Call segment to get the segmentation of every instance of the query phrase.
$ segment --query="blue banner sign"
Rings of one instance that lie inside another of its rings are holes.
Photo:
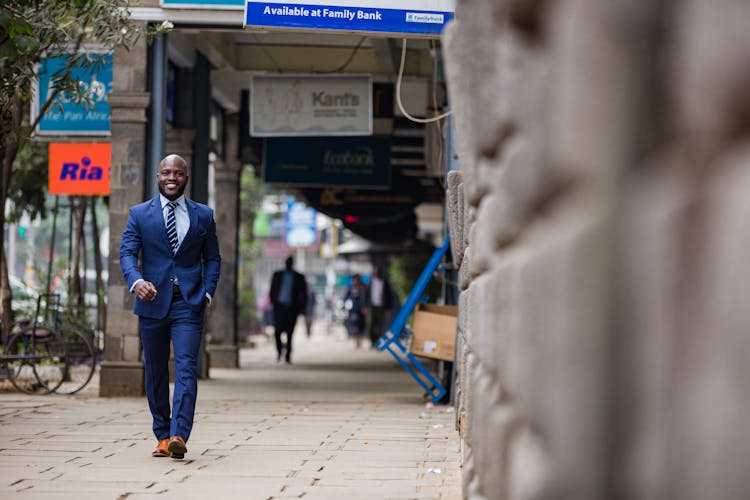
[[[247,0],[245,7],[244,27],[252,29],[291,29],[338,32],[352,32],[430,37],[439,37],[446,23],[453,19],[453,2],[444,0],[422,0],[340,1],[313,0],[309,2],[302,0],[292,3],[273,1],[255,1]]]
[[[88,95],[89,103],[75,103],[70,95],[59,93],[54,102],[41,119],[36,132],[43,135],[84,135],[89,136],[110,134],[110,108],[107,97],[112,90],[112,54],[93,54],[90,56],[101,61],[89,68],[73,67],[71,74],[72,79],[78,81],[80,88]],[[36,118],[53,90],[52,83],[54,76],[63,70],[68,62],[68,56],[40,59],[38,86],[32,107],[32,120]]]
[[[167,0],[161,0],[160,5],[165,8],[203,9],[229,9],[240,10],[244,7],[244,0]]]
[[[317,242],[316,221],[316,211],[308,207],[303,203],[295,200],[294,197],[287,197],[287,209],[285,217],[285,243],[290,247],[308,247],[313,245]]]
[[[270,184],[307,187],[334,187],[388,188],[390,184],[390,138],[386,137],[276,137],[266,139],[264,158],[264,181]]]

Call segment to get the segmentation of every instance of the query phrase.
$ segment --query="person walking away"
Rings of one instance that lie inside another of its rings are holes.
[[[349,288],[345,297],[345,305],[348,310],[347,323],[349,330],[349,335],[355,338],[355,344],[357,348],[361,348],[361,339],[365,332],[366,321],[365,318],[367,312],[366,307],[366,290],[358,273],[352,276],[352,284]]]
[[[269,293],[273,307],[274,332],[277,352],[277,361],[279,363],[283,354],[287,364],[291,364],[292,338],[298,315],[304,314],[307,302],[307,285],[303,275],[293,269],[294,261],[290,255],[285,261],[285,269],[274,272]],[[286,333],[286,344],[282,340],[282,333]]]
[[[316,301],[315,292],[313,287],[308,279],[306,283],[307,287],[307,301],[306,305],[305,316],[306,333],[308,340],[311,336],[312,330],[312,323],[314,318],[315,312],[315,307]]]
[[[215,293],[220,275],[221,260],[216,232],[213,210],[183,196],[189,178],[187,164],[181,156],[170,154],[160,162],[157,177],[159,195],[131,208],[120,246],[120,267],[130,292],[135,294],[134,313],[139,317],[139,328],[145,362],[145,388],[157,445],[151,456],[182,459],[187,451],[186,445],[192,430],[197,394],[197,361],[204,328],[205,311]],[[174,353],[174,393],[171,408],[169,398],[169,376],[170,342]]]
[[[369,314],[369,334],[372,348],[376,347],[377,342],[384,332],[386,313],[392,308],[392,291],[388,280],[384,278],[381,269],[376,266],[373,270],[372,277],[368,287],[367,296],[367,310]]]

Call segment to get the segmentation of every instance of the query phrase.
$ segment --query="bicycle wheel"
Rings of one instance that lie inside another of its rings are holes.
[[[67,366],[67,370],[61,384],[53,391],[59,394],[73,394],[84,388],[90,381],[95,371],[96,360],[94,350],[88,336],[83,332],[75,328],[64,325],[60,331],[64,344]]]
[[[19,390],[28,394],[46,394],[52,392],[62,383],[66,369],[64,343],[54,330],[43,326],[32,327],[26,328],[12,337],[6,348],[4,356],[6,364],[8,377],[13,385]]]

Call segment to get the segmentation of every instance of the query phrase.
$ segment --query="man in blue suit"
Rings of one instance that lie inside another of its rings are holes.
[[[136,295],[134,311],[139,318],[139,328],[145,360],[145,389],[153,421],[153,431],[158,441],[153,457],[183,458],[187,451],[186,444],[192,428],[197,394],[197,361],[204,325],[205,309],[215,293],[220,273],[221,261],[212,208],[185,198],[184,193],[188,181],[187,164],[181,156],[167,155],[160,163],[157,178],[160,195],[131,208],[120,246],[120,266],[130,291]],[[174,350],[175,385],[171,411],[169,399],[169,377],[170,339]]]

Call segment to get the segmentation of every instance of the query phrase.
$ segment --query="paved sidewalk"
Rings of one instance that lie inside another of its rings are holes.
[[[94,384],[83,396],[27,396],[12,392],[0,393],[0,499],[141,499],[152,498],[217,499],[225,495],[245,499],[303,498],[308,499],[461,499],[459,443],[451,407],[428,408],[423,402],[421,389],[387,353],[355,348],[338,330],[327,332],[324,324],[318,324],[311,340],[304,337],[303,328],[296,331],[292,365],[276,364],[274,350],[270,342],[241,351],[241,370],[212,370],[210,380],[200,381],[195,424],[184,461],[149,457],[155,444],[145,398],[98,398]]]

